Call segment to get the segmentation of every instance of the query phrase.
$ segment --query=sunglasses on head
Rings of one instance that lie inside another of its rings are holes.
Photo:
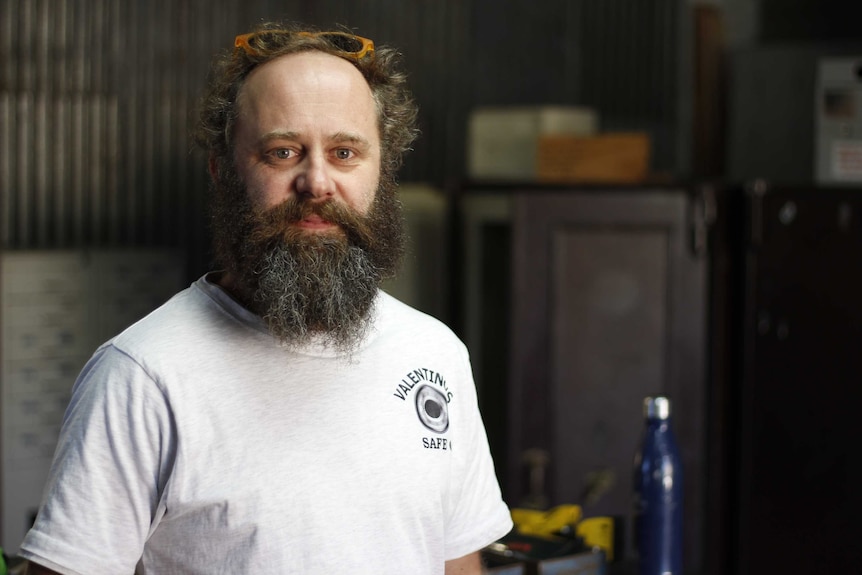
[[[276,30],[267,30],[259,32],[254,32],[235,36],[235,47],[243,49],[248,55],[259,56],[266,45],[279,36],[286,35],[297,35],[306,37],[323,39],[341,55],[348,58],[358,60],[374,53],[374,43],[369,39],[343,32],[295,32]]]

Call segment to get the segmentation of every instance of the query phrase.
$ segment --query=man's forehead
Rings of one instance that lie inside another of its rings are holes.
[[[266,92],[290,87],[310,91],[322,91],[336,89],[346,89],[371,94],[371,89],[362,73],[352,64],[342,58],[319,51],[305,51],[280,56],[258,66],[251,71],[240,86],[238,97],[240,101],[252,90]]]
[[[277,123],[266,127],[266,131],[275,129],[296,130],[301,126],[278,123],[289,118],[295,120],[303,116],[314,119],[316,125],[322,120],[332,119],[335,123],[331,128],[332,135],[342,131],[353,133],[360,138],[375,140],[379,137],[379,110],[368,83],[359,71],[350,62],[323,52],[314,51],[291,54],[279,57],[261,65],[250,73],[241,87],[237,97],[237,119],[240,123],[260,121]]]

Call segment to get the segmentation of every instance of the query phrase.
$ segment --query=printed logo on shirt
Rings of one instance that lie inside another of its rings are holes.
[[[449,424],[448,405],[446,401],[446,397],[439,391],[430,385],[425,384],[416,391],[415,401],[417,413],[421,422],[429,429],[437,433],[444,433],[448,428]]]
[[[438,372],[425,368],[417,368],[407,373],[398,384],[393,395],[406,403],[413,403],[418,417],[423,426],[435,433],[442,434],[448,430],[449,424],[449,414],[448,407],[454,395],[448,388],[445,378]],[[428,449],[438,449],[447,450],[451,449],[451,442],[443,438],[431,438],[425,437],[423,441],[423,446]]]

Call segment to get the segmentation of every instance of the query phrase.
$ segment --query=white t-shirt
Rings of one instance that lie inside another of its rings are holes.
[[[361,348],[349,360],[319,345],[292,352],[279,344],[260,320],[203,277],[166,304],[100,348],[76,381],[39,517],[20,548],[21,555],[68,575],[197,574],[443,574],[445,561],[471,553],[504,535],[512,527],[508,510],[501,498],[479,413],[466,347],[442,324],[381,292],[375,304],[373,328]]]

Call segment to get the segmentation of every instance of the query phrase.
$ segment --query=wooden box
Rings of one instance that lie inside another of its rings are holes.
[[[650,151],[650,141],[647,134],[638,132],[631,133],[610,133],[588,137],[556,136],[543,136],[538,141],[537,164],[537,179],[542,182],[559,183],[635,184],[645,182],[649,173]]]

